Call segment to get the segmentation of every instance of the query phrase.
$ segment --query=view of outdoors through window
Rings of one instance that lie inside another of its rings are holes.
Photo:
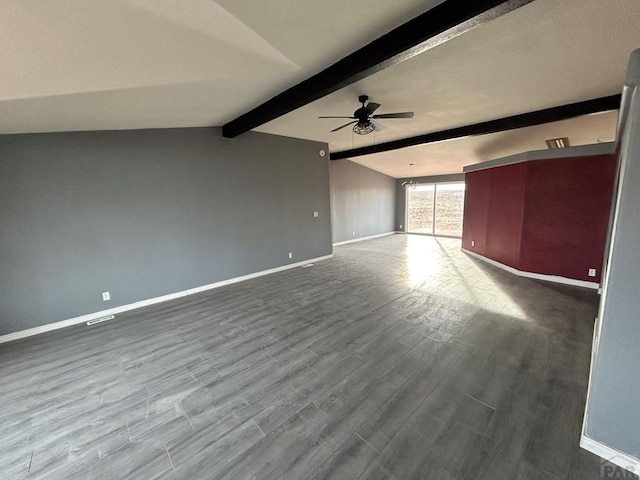
[[[412,190],[408,190],[407,206],[408,210],[408,231],[412,233],[421,233],[461,237],[462,233],[463,208],[464,204],[464,183],[446,183],[448,184],[420,185]]]
[[[433,234],[434,195],[435,189],[435,185],[420,185],[414,189],[407,190],[408,196],[408,232]]]

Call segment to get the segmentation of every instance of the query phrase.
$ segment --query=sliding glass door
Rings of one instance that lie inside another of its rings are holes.
[[[409,233],[425,233],[432,234],[434,226],[435,189],[435,185],[420,185],[413,189],[408,190],[408,198],[407,202],[408,218],[407,224]]]
[[[409,233],[416,233],[457,237],[462,237],[462,227],[464,200],[464,183],[443,183],[439,184],[426,184],[407,191],[407,225]]]

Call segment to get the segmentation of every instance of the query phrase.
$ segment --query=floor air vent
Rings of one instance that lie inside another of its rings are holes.
[[[86,323],[88,326],[107,321],[114,319],[116,317],[113,315],[106,315],[108,316],[98,317],[100,318],[90,320]]]

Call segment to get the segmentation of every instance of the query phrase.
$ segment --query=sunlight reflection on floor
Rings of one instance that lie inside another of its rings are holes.
[[[406,253],[408,278],[410,287],[415,288],[421,285],[430,278],[437,274],[442,272],[442,252],[437,243],[430,237],[425,237],[413,235],[407,235],[407,242]]]
[[[406,250],[408,282],[410,288],[423,288],[434,293],[431,289],[437,287],[437,293],[446,297],[472,303],[487,310],[523,320],[527,320],[527,315],[517,303],[512,299],[511,294],[506,290],[480,267],[478,263],[465,255],[459,255],[460,240],[446,239],[434,237],[415,235],[407,235],[407,245]]]

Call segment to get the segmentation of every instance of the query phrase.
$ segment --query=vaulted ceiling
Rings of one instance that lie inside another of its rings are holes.
[[[112,0],[108,2],[88,2],[81,0],[10,0],[3,5],[3,27],[0,32],[0,133],[222,125],[435,5],[439,0],[322,0]],[[257,131],[329,142],[333,152],[570,103],[620,92],[630,51],[640,46],[640,3],[636,0],[537,0],[407,61],[362,80],[259,127]],[[568,136],[573,145],[614,139],[616,118],[615,111],[534,127],[353,158],[360,163],[398,178],[407,175],[409,162],[416,163],[416,175],[461,172],[461,166],[526,150],[545,148],[545,138]],[[378,112],[414,110],[414,119],[385,121],[386,129],[373,135],[357,136],[349,129],[328,133],[340,123],[316,117],[323,115],[349,115],[356,109],[358,94],[367,94],[382,106]]]

